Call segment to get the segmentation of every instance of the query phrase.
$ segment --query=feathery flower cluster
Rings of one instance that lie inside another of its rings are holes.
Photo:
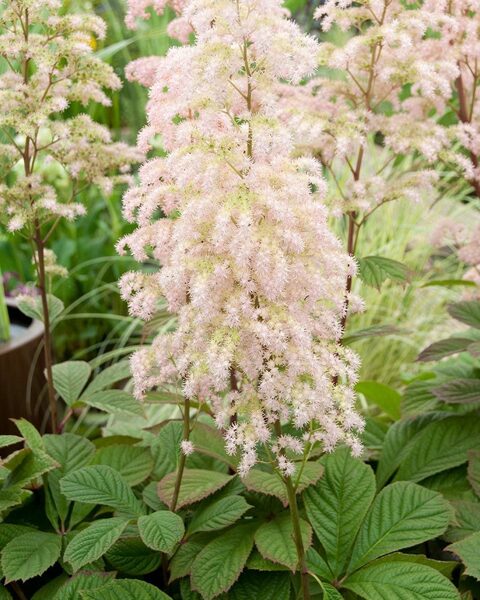
[[[137,19],[148,19],[150,16],[148,9],[150,8],[159,15],[163,14],[167,7],[171,8],[177,16],[170,22],[167,28],[167,32],[169,36],[183,43],[187,43],[193,31],[192,25],[189,20],[182,15],[183,10],[186,3],[185,0],[127,0],[127,4],[128,8],[125,20],[128,27],[132,29],[137,29]]]
[[[153,315],[159,297],[165,296],[170,311],[178,313],[178,327],[174,333],[158,335],[151,346],[134,354],[131,364],[138,398],[150,388],[182,380],[185,396],[211,405],[219,428],[225,431],[228,452],[243,451],[239,470],[243,476],[256,461],[257,443],[273,443],[283,473],[291,473],[293,464],[280,458],[284,447],[299,449],[303,444],[319,442],[327,452],[340,442],[348,443],[357,454],[361,448],[356,433],[363,425],[355,410],[353,389],[358,367],[356,354],[338,343],[344,306],[343,286],[348,273],[353,274],[356,266],[326,225],[325,186],[320,166],[313,158],[292,158],[293,145],[289,131],[278,118],[276,87],[280,79],[296,84],[316,67],[317,44],[288,20],[279,0],[190,0],[182,13],[193,26],[197,38],[193,46],[173,48],[145,79],[153,82],[148,109],[149,124],[139,138],[143,146],[153,134],[160,134],[168,156],[151,159],[140,168],[140,184],[130,189],[123,200],[125,217],[139,226],[118,244],[121,252],[128,246],[138,262],[152,256],[163,265],[156,273],[128,273],[120,286],[133,314],[147,319]],[[273,424],[291,422],[297,431],[295,444],[288,438],[271,442]]]
[[[127,173],[132,162],[141,160],[142,154],[122,143],[112,143],[108,130],[94,122],[85,114],[63,121],[53,119],[73,101],[79,101],[85,104],[92,100],[106,105],[110,103],[103,88],[117,89],[121,84],[111,67],[94,56],[91,44],[92,35],[104,36],[105,28],[103,21],[95,16],[87,14],[58,15],[62,3],[56,0],[7,0],[0,9],[0,55],[9,68],[0,76],[0,129],[6,142],[0,144],[0,172],[2,176],[0,187],[0,213],[6,221],[9,230],[16,231],[32,223],[42,224],[49,220],[61,217],[72,219],[84,212],[84,207],[74,201],[76,185],[70,185],[67,199],[60,193],[54,177],[97,184],[108,192],[115,182],[131,182]]]
[[[365,155],[380,147],[367,141],[381,137],[383,148],[390,150],[387,160],[393,160],[395,155],[417,152],[424,156],[429,164],[433,164],[448,143],[448,137],[443,127],[425,115],[433,108],[442,113],[451,95],[451,81],[458,75],[458,69],[449,52],[432,57],[427,51],[429,44],[427,29],[438,30],[447,19],[441,10],[426,6],[416,7],[406,5],[402,0],[328,0],[315,11],[324,32],[328,32],[334,25],[344,32],[347,41],[341,46],[327,42],[321,43],[320,62],[324,74],[305,85],[294,88],[281,85],[281,117],[292,126],[300,152],[312,152],[333,174],[342,165],[347,165],[352,175],[348,183],[335,190],[335,202],[339,212],[365,212],[395,198],[418,196],[421,189],[430,190],[435,174],[430,168],[416,173],[414,182],[411,177],[389,181],[381,177],[384,165],[377,161],[378,172],[363,176],[362,165]],[[411,90],[408,96],[405,85]]]

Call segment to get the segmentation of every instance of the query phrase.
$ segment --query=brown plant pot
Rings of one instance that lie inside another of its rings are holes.
[[[11,339],[7,342],[0,342],[0,434],[18,434],[18,431],[10,419],[26,418],[38,428],[43,431],[47,422],[47,412],[43,390],[45,385],[43,353],[41,344],[44,330],[43,323],[26,316],[18,309],[15,300],[7,298],[7,304],[11,325]]]

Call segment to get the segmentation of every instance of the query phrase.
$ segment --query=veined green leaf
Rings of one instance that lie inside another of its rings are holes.
[[[423,362],[436,361],[448,356],[462,352],[467,350],[472,343],[472,339],[457,337],[446,338],[430,345],[421,352],[417,358],[417,361]]]
[[[196,511],[188,527],[188,534],[190,535],[196,532],[203,531],[209,531],[223,528],[236,522],[250,507],[250,506],[242,496],[234,495],[230,495],[209,503],[201,509]]]
[[[412,563],[391,561],[372,564],[363,568],[352,575],[342,585],[367,600],[459,600],[459,593],[450,581],[434,569],[424,565]]]
[[[292,521],[289,513],[284,513],[260,526],[256,532],[255,537],[255,544],[262,556],[268,560],[281,564],[287,567],[293,572],[297,569],[298,563],[298,556],[294,539],[294,531]],[[310,547],[312,540],[312,531],[309,524],[301,518],[300,523],[304,548],[306,550]]]
[[[120,474],[110,467],[105,465],[93,465],[83,467],[65,476],[60,482],[61,490],[68,499],[89,504],[104,504],[123,513],[135,516],[144,515],[144,508]]]
[[[115,573],[111,572],[87,571],[80,571],[63,583],[53,597],[53,600],[78,600],[81,591],[84,591],[99,588],[103,586],[115,577]]]
[[[465,574],[470,575],[480,581],[480,532],[476,532],[460,541],[454,543],[447,547],[446,550],[451,552],[460,557],[465,566]]]
[[[124,574],[132,576],[139,576],[147,574],[157,570],[161,563],[162,559],[161,553],[148,548],[139,537],[122,537],[106,552],[105,557],[110,564],[117,570]]]
[[[472,300],[474,301],[464,301],[452,304],[448,308],[448,312],[453,318],[474,328],[480,328],[480,301]]]
[[[467,453],[468,459],[468,480],[474,491],[477,496],[480,497],[480,451],[470,451]]]
[[[103,519],[94,522],[85,529],[81,531],[71,540],[66,549],[64,555],[64,561],[68,562],[72,567],[73,571],[78,571],[81,567],[97,560],[106,553],[111,546],[117,541],[129,523],[129,519],[118,517]]]
[[[91,367],[87,362],[81,361],[67,361],[69,362],[60,363],[53,366],[53,382],[55,389],[68,406],[72,406],[78,399],[82,390],[86,384],[91,374]]]
[[[341,575],[346,567],[355,538],[363,520],[374,497],[376,488],[374,475],[372,469],[361,461],[352,457],[350,452],[347,448],[342,448],[325,457],[325,474],[315,487],[311,487],[304,492],[304,501],[308,517],[326,553],[327,561],[335,577]]]
[[[452,513],[450,506],[440,494],[432,491],[410,482],[397,482],[386,487],[378,495],[374,501],[360,529],[352,553],[352,557],[347,571],[351,573],[376,558],[399,549],[410,547],[442,534],[448,526]]]
[[[134,399],[130,393],[122,390],[106,390],[93,393],[90,395],[84,395],[79,399],[89,406],[113,415],[120,414],[139,416],[144,416],[144,409],[141,403]]]
[[[115,580],[101,588],[89,591],[84,591],[80,594],[82,600],[172,600],[171,597],[152,585],[143,581],[130,579],[124,579],[120,580]]]
[[[92,460],[92,464],[106,465],[111,467],[121,475],[129,485],[135,486],[145,480],[150,474],[153,468],[153,460],[148,450],[137,446],[114,444],[99,449]]]
[[[288,573],[263,573],[252,571],[246,571],[241,575],[239,580],[228,593],[228,597],[232,600],[290,600],[290,579]]]
[[[192,588],[200,593],[205,600],[211,600],[223,592],[228,591],[238,578],[243,569],[253,547],[256,525],[237,525],[212,541],[200,551],[193,563],[191,570],[191,576]]]
[[[184,469],[178,500],[176,508],[178,509],[198,501],[212,494],[226,485],[233,477],[219,472],[197,469]],[[158,491],[160,499],[168,506],[171,505],[173,498],[177,473],[173,472],[164,477],[158,484]]]
[[[382,411],[396,421],[400,418],[400,413],[401,395],[394,389],[384,384],[373,381],[361,381],[356,384],[355,389],[357,392],[363,394],[369,402],[372,402],[382,409]]]
[[[377,256],[370,256],[359,259],[359,277],[368,285],[379,289],[385,280],[390,279],[397,281],[407,281],[409,276],[408,268],[402,263],[385,257]]]
[[[29,579],[42,574],[59,559],[61,550],[61,537],[56,534],[37,531],[23,534],[10,540],[3,549],[1,557],[2,570],[7,582],[20,580],[25,581]]]
[[[182,519],[174,513],[167,510],[163,511],[158,511],[148,515],[138,518],[138,527],[140,535],[144,543],[149,547],[153,549],[167,554],[171,554],[176,546],[182,539],[185,531]]]

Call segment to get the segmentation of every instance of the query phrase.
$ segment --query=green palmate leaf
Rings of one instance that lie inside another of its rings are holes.
[[[375,256],[370,256],[359,259],[359,275],[363,282],[373,287],[380,288],[382,283],[387,279],[391,279],[397,281],[406,281],[408,278],[408,268],[402,263],[385,257]]]
[[[122,580],[115,580],[101,588],[89,591],[83,591],[80,595],[82,600],[172,600],[170,596],[161,591],[156,587],[143,581],[128,579]]]
[[[184,469],[177,505],[177,509],[198,501],[212,494],[226,485],[233,477],[219,472],[197,469]],[[173,498],[177,473],[173,472],[163,478],[158,485],[158,493],[161,500],[168,506],[170,506]]]
[[[47,434],[43,437],[47,453],[58,463],[59,467],[55,471],[64,475],[87,464],[93,456],[95,452],[95,448],[94,444],[84,437],[70,433],[64,433],[60,435]]]
[[[91,464],[100,464],[109,466],[122,475],[129,485],[137,485],[146,479],[150,474],[153,468],[153,460],[149,451],[143,448],[127,445],[114,444],[98,450]]]
[[[451,417],[431,423],[424,428],[415,438],[402,457],[402,463],[397,473],[396,479],[403,480],[420,481],[425,478],[439,472],[459,465],[467,461],[467,452],[472,449],[480,448],[480,418],[473,416]]]
[[[432,559],[420,554],[396,552],[375,560],[374,564],[396,561],[394,562],[404,562],[424,565],[436,570],[446,577],[450,579],[453,571],[459,564],[455,561],[441,561]]]
[[[469,451],[467,455],[468,457],[468,480],[474,491],[477,496],[480,497],[480,451]]]
[[[90,465],[77,470],[65,476],[60,483],[62,493],[70,500],[92,504],[104,504],[121,512],[131,515],[141,515],[145,512],[143,506],[135,496],[127,483],[118,472],[106,465]]]
[[[324,558],[311,546],[306,553],[306,559],[308,570],[322,579],[329,580],[333,580],[334,576],[329,566]]]
[[[452,514],[449,504],[440,494],[432,491],[410,482],[399,482],[390,485],[383,489],[374,501],[358,533],[353,550],[348,572],[354,571],[376,558],[399,549],[410,547],[442,534],[446,529]]]
[[[274,562],[264,558],[256,548],[254,548],[247,561],[246,566],[249,569],[258,571],[269,572],[285,572],[289,570],[288,568],[283,565]],[[308,551],[312,550],[311,547]]]
[[[261,573],[253,571],[246,571],[241,576],[239,580],[228,593],[228,597],[232,600],[251,600],[255,599],[262,600],[290,600],[290,579],[288,573]]]
[[[0,435],[0,448],[7,447],[11,445],[19,443],[23,441],[23,438],[15,435]]]
[[[35,426],[25,419],[14,419],[14,423],[20,432],[25,442],[28,447],[35,451],[45,452],[45,446],[44,441],[41,435],[35,427]]]
[[[166,475],[176,470],[178,461],[180,445],[183,435],[183,427],[182,423],[172,421],[163,426],[160,430],[154,442],[151,446],[151,450],[155,460],[154,475],[161,480]]]
[[[190,535],[196,532],[221,529],[234,523],[251,507],[242,496],[234,495],[230,495],[213,501],[197,511],[195,513],[188,527],[188,534]]]
[[[18,301],[17,305],[20,311],[30,318],[40,320],[42,323],[44,319],[41,297],[39,296],[31,297],[33,296],[23,296]],[[50,319],[52,325],[60,316],[64,309],[64,303],[59,299],[51,294],[47,294],[47,301]]]
[[[288,567],[293,573],[296,569],[298,564],[298,556],[294,539],[294,531],[292,521],[289,513],[285,513],[275,517],[274,519],[260,526],[255,535],[255,544],[262,556],[268,560]],[[309,549],[312,539],[312,531],[310,526],[305,520],[300,520],[304,548]]]
[[[153,572],[160,566],[162,559],[162,554],[147,547],[139,537],[121,537],[106,554],[105,557],[114,568],[124,574],[134,576],[141,576]]]
[[[171,554],[176,546],[182,539],[185,531],[182,519],[174,513],[167,510],[155,512],[149,515],[143,516],[138,519],[138,527],[140,535],[144,543],[149,547],[153,549],[167,554]]]
[[[69,562],[74,571],[78,571],[81,567],[97,560],[106,553],[111,546],[118,540],[128,524],[129,520],[125,518],[115,517],[114,518],[102,519],[94,522],[85,529],[76,534],[67,547],[64,554],[64,561]]]
[[[70,361],[58,364],[53,366],[53,381],[55,389],[68,406],[72,406],[78,399],[82,390],[87,382],[91,374],[91,367],[87,362],[79,361]]]
[[[371,503],[375,495],[375,479],[372,469],[361,461],[352,457],[348,449],[342,448],[324,458],[325,474],[315,487],[310,487],[304,494],[304,500],[309,520],[326,553],[327,561],[335,576],[342,574],[348,561],[351,549],[357,533]]]
[[[108,367],[95,376],[82,395],[82,401],[96,393],[104,390],[112,385],[131,377],[131,372],[129,360],[123,360]]]
[[[131,394],[122,390],[107,390],[94,393],[90,395],[83,395],[80,400],[89,406],[113,415],[120,414],[139,416],[144,415],[144,410],[142,404],[133,398]]]
[[[27,448],[20,451],[14,456],[12,460],[7,459],[5,466],[12,470],[6,479],[6,486],[11,487],[21,487],[35,480],[44,474],[59,466],[46,452],[36,451]]]
[[[424,362],[440,360],[445,357],[465,351],[472,343],[472,339],[457,337],[452,337],[433,343],[421,352],[417,358],[417,361]]]
[[[432,388],[432,393],[441,401],[451,404],[467,404],[480,402],[480,379],[470,378],[463,378],[443,383],[442,385]]]
[[[196,536],[180,546],[170,562],[170,583],[185,576],[190,575],[192,565],[197,556],[203,549],[209,540],[207,540],[201,536]]]
[[[78,600],[81,591],[96,589],[105,585],[115,577],[115,573],[111,572],[110,573],[95,571],[80,571],[64,583],[60,587],[53,596],[52,600]]]
[[[357,392],[363,394],[369,402],[373,403],[380,407],[384,412],[395,420],[400,419],[400,413],[401,395],[394,389],[384,384],[373,381],[362,381],[356,384],[355,389]]]
[[[474,328],[480,328],[480,301],[463,301],[450,305],[448,308],[448,312],[453,318]]]
[[[389,429],[385,437],[381,456],[377,468],[376,475],[378,487],[382,487],[400,465],[409,451],[412,442],[416,437],[432,420],[432,415],[427,415],[419,417],[403,419],[393,424]]]
[[[286,508],[288,505],[288,497],[285,485],[283,481],[277,474],[264,472],[258,469],[251,469],[247,475],[243,480],[243,482],[248,490],[277,497]],[[303,471],[299,473],[300,479],[296,481],[297,487],[297,493],[300,493],[311,485],[315,484],[321,477],[323,473],[323,466],[319,460],[305,463]],[[295,474],[293,477],[295,481]]]
[[[0,523],[0,549],[3,549],[11,540],[20,536],[27,533],[35,533],[38,531],[28,526],[12,523]]]
[[[352,575],[343,583],[344,587],[354,592],[366,600],[459,600],[459,593],[450,581],[433,568],[419,564],[393,561],[388,563],[382,561],[363,568]]]
[[[456,542],[480,530],[480,502],[463,501],[453,501],[452,504],[455,511],[455,526],[451,526],[445,534],[444,537],[448,542]]]
[[[238,578],[244,567],[254,543],[255,525],[237,525],[212,541],[201,550],[194,561],[191,568],[191,576],[192,588],[200,593],[205,600],[209,600],[230,589]]]
[[[470,575],[480,581],[480,532],[477,532],[449,546],[445,549],[460,557],[465,566],[465,574]]]
[[[1,557],[2,570],[7,582],[20,580],[23,581],[42,574],[59,559],[61,550],[61,537],[56,534],[37,531],[23,534],[10,540],[3,549]]]

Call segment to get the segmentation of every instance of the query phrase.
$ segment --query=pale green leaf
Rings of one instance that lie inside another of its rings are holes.
[[[123,390],[106,390],[82,396],[80,400],[89,406],[113,415],[123,415],[144,416],[144,409],[141,403],[133,398],[131,394]]]
[[[182,477],[180,491],[176,508],[178,509],[182,507],[196,502],[212,494],[226,485],[233,477],[219,472],[197,469],[185,469]],[[177,475],[177,473],[173,472],[164,477],[158,484],[158,491],[160,499],[169,507],[172,503]]]
[[[359,266],[359,275],[363,282],[368,285],[379,289],[385,280],[390,279],[397,281],[406,281],[408,278],[408,268],[402,263],[385,257],[377,256],[367,256],[358,260]]]
[[[412,563],[391,561],[393,562],[380,562],[363,568],[352,575],[343,583],[344,587],[354,592],[366,600],[459,600],[459,593],[450,581],[434,569],[424,565]]]
[[[7,582],[20,580],[24,581],[42,574],[59,559],[61,550],[61,537],[56,534],[37,531],[23,534],[10,540],[3,549],[1,557],[2,570]]]
[[[351,549],[358,531],[372,501],[375,495],[375,479],[372,469],[361,461],[352,457],[349,449],[343,448],[327,456],[324,461],[325,471],[324,477],[319,481],[315,487],[311,487],[304,492],[304,500],[309,520],[326,553],[327,561],[335,576],[342,574],[348,562]]]
[[[138,518],[138,527],[140,535],[144,543],[149,547],[153,549],[167,554],[171,554],[176,546],[182,539],[185,531],[182,519],[174,513],[166,510],[164,511],[158,511],[148,515]]]
[[[81,361],[69,361],[57,364],[53,366],[53,381],[55,389],[68,406],[72,406],[78,399],[82,390],[87,382],[91,374],[91,367],[87,362]]]
[[[400,418],[400,413],[401,395],[394,389],[384,384],[373,381],[361,381],[356,384],[355,389],[357,393],[363,394],[368,401],[377,405],[382,411],[393,419],[396,420]]]
[[[41,435],[32,423],[23,418],[19,419],[15,419],[13,420],[15,424],[22,436],[25,441],[26,445],[30,448],[35,451],[45,452],[45,446],[44,441]]]
[[[374,501],[359,531],[353,550],[348,572],[352,572],[376,558],[399,549],[413,546],[442,534],[448,526],[452,513],[449,505],[440,494],[432,491],[410,482],[398,482],[388,486],[381,491]]]
[[[15,435],[0,435],[0,448],[7,447],[11,445],[19,443],[23,441],[23,438]]]
[[[421,352],[416,360],[421,362],[436,361],[448,356],[465,351],[472,343],[472,339],[457,337],[452,337],[438,341],[430,345]]]
[[[195,559],[191,568],[191,576],[192,588],[200,593],[205,600],[211,600],[223,592],[228,591],[238,578],[244,567],[253,546],[256,525],[237,525],[213,540],[202,549]]]
[[[110,466],[122,476],[129,485],[137,485],[146,479],[150,474],[153,468],[153,460],[150,453],[147,449],[135,446],[115,444],[99,449],[92,461],[92,464],[98,464]]]
[[[281,564],[287,567],[293,572],[297,569],[298,563],[298,556],[295,543],[293,524],[289,513],[284,513],[267,522],[260,526],[255,535],[255,544],[262,556],[268,560]],[[312,531],[310,525],[301,518],[300,523],[304,548],[305,550],[310,547],[312,539]]]
[[[60,482],[62,493],[70,500],[92,504],[103,504],[126,514],[138,516],[144,513],[144,508],[120,474],[107,465],[92,465],[84,467],[66,475]]]
[[[131,377],[130,364],[128,360],[124,360],[113,364],[102,371],[97,375],[94,378],[82,394],[82,401],[96,393],[112,385]]]
[[[105,554],[108,550],[119,538],[128,524],[130,520],[120,517],[97,520],[81,531],[71,540],[66,549],[64,555],[64,561],[69,563],[72,567],[73,571],[77,571],[85,565],[95,561]]]
[[[185,576],[190,575],[192,565],[197,556],[206,545],[208,541],[202,536],[196,536],[193,538],[188,540],[183,544],[180,545],[170,562],[170,583]]]
[[[448,404],[469,404],[478,403],[480,400],[480,379],[476,378],[461,378],[448,381],[438,386],[432,388],[432,393],[440,400]]]
[[[195,512],[193,517],[188,526],[188,534],[190,535],[196,532],[203,531],[209,531],[224,528],[236,522],[250,507],[250,506],[242,496],[233,495],[228,496],[215,500]]]

